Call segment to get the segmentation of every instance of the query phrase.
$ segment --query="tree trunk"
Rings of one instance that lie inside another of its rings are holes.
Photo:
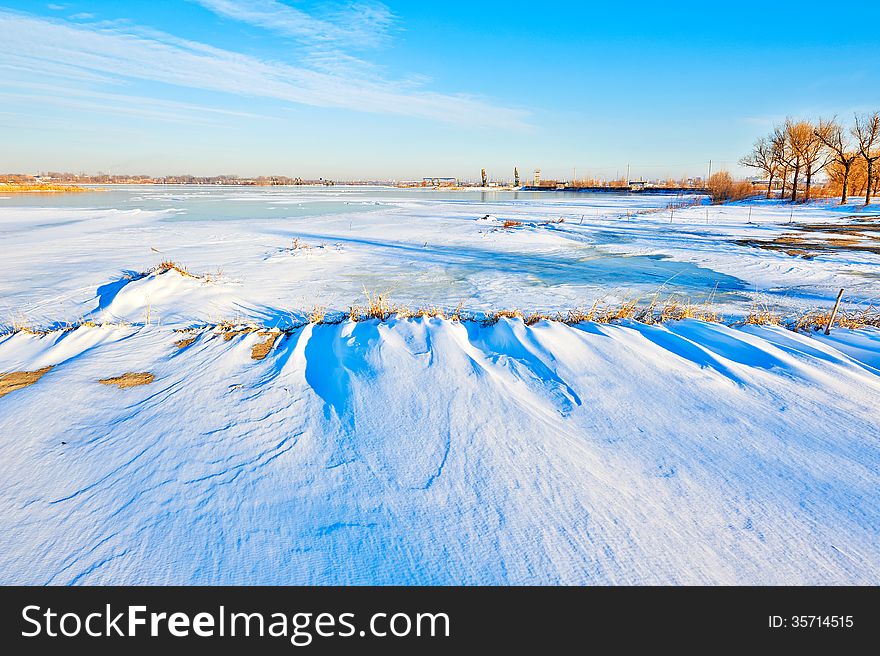
[[[797,192],[798,180],[800,169],[800,163],[796,163],[794,170],[794,174],[792,182],[791,202],[797,202]]]
[[[845,205],[847,203],[848,187],[849,175],[850,171],[851,163],[844,162],[844,175],[843,179],[842,188],[841,205]]]
[[[774,177],[772,172],[770,172],[769,175],[768,187],[767,191],[766,198],[769,199],[771,198],[772,186]]]
[[[805,196],[801,202],[808,203],[810,199],[811,179],[813,171],[812,170],[812,165],[808,165],[806,171]]]
[[[780,199],[784,199],[786,195],[786,190],[788,171],[787,165],[783,170],[781,178],[782,182],[781,188]]]
[[[869,205],[871,201],[872,184],[873,182],[872,178],[873,170],[873,159],[867,159],[867,174],[866,197],[865,206]]]

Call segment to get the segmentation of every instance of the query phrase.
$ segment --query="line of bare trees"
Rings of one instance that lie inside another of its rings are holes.
[[[873,195],[877,195],[880,188],[880,129],[880,110],[871,114],[856,114],[852,126],[844,126],[835,118],[812,121],[787,119],[784,124],[775,127],[769,135],[759,138],[748,155],[739,161],[742,165],[759,170],[768,179],[767,198],[771,197],[774,183],[781,184],[781,198],[789,198],[793,202],[808,202],[810,198],[816,175],[824,171],[830,185],[841,197],[841,204],[846,203],[850,192],[857,196],[865,195],[865,204],[869,204]]]

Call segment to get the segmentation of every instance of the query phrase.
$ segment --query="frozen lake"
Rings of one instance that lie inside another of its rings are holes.
[[[772,238],[815,221],[841,221],[856,210],[821,203],[793,210],[786,205],[760,201],[751,205],[707,206],[701,198],[645,195],[465,190],[447,191],[369,187],[255,187],[131,185],[78,194],[21,194],[0,198],[0,228],[6,252],[0,267],[1,312],[10,320],[40,323],[76,320],[99,308],[98,289],[167,259],[179,262],[195,273],[215,273],[215,285],[188,295],[184,304],[151,297],[149,307],[165,320],[196,321],[243,318],[273,321],[320,306],[341,311],[362,299],[364,291],[385,293],[400,304],[458,306],[477,311],[499,308],[550,311],[676,294],[695,303],[711,298],[726,314],[743,314],[757,298],[792,307],[826,302],[843,285],[858,302],[872,299],[878,270],[876,254],[839,253],[807,259],[737,243],[745,239]],[[140,320],[139,309],[122,316],[101,316],[106,319]]]

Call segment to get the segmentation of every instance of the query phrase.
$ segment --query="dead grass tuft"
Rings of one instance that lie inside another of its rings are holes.
[[[467,317],[463,317],[462,310],[465,301],[462,300],[448,317],[451,321],[458,322],[462,321],[462,320]]]
[[[375,292],[368,292],[365,288],[366,303],[363,305],[356,305],[351,307],[349,311],[349,318],[354,321],[360,321],[372,319],[377,319],[381,321],[385,321],[393,314],[400,312],[407,312],[406,308],[402,306],[396,306],[391,303],[386,294]]]
[[[648,323],[663,323],[669,321],[675,321],[687,319],[693,319],[715,323],[722,321],[723,317],[713,308],[711,298],[703,304],[694,304],[687,300],[682,300],[673,295],[661,305],[652,307],[652,313],[645,317],[637,317],[638,320]]]
[[[35,371],[12,372],[4,374],[0,374],[0,397],[22,388],[29,386],[37,382],[40,378],[51,370],[54,366],[48,366]]]
[[[314,306],[307,316],[308,323],[317,324],[321,324],[325,323],[327,316],[327,308],[324,306]]]
[[[123,375],[99,380],[100,383],[106,385],[117,385],[120,389],[124,389],[149,384],[153,382],[155,378],[153,374],[148,372],[128,372]]]
[[[518,227],[523,225],[523,223],[519,221],[511,220],[505,220],[502,225],[502,229],[508,229]]]
[[[496,324],[501,318],[520,319],[524,319],[522,311],[517,309],[503,309],[501,310],[492,310],[485,313],[482,323],[487,326]]]
[[[839,310],[831,327],[835,327],[851,329],[862,329],[868,327],[880,327],[880,309],[871,306],[866,309],[858,310]],[[797,318],[794,324],[794,329],[799,331],[824,330],[831,316],[831,310],[818,310],[804,313]]]
[[[748,314],[743,323],[749,325],[783,325],[785,321],[783,315],[776,311],[772,310],[767,303],[759,296],[754,298]]]
[[[153,273],[162,274],[170,271],[174,271],[185,277],[200,278],[200,277],[189,272],[185,266],[179,263],[169,260],[164,260],[147,273]]]
[[[766,308],[761,309],[752,309],[744,322],[745,324],[754,325],[782,325],[783,321],[783,317],[779,314],[772,311]]]
[[[442,308],[438,306],[426,306],[414,309],[406,308],[397,308],[397,315],[402,318],[446,318],[446,311]]]
[[[535,324],[543,320],[550,320],[553,318],[551,316],[544,313],[538,312],[533,312],[524,317],[523,322],[524,320],[525,325],[530,326]]]
[[[281,334],[280,330],[275,332],[262,332],[258,334],[267,338],[265,340],[254,345],[251,352],[251,358],[254,360],[263,360],[268,355],[276,341]]]
[[[175,346],[176,346],[180,349],[186,348],[192,344],[196,341],[197,337],[188,337],[190,338],[185,338],[175,342]]]

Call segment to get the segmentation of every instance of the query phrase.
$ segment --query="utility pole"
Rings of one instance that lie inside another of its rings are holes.
[[[627,185],[629,185],[630,175],[630,164],[628,164],[627,167],[626,179],[625,181]]]
[[[708,172],[707,183],[710,178],[711,178],[712,172],[712,161],[710,158],[708,166]]]

